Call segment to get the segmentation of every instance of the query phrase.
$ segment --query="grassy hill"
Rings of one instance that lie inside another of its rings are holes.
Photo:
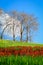
[[[43,44],[35,43],[30,42],[32,43],[29,42],[22,42],[16,41],[4,40],[0,40],[0,47],[5,47],[16,46],[43,46]]]

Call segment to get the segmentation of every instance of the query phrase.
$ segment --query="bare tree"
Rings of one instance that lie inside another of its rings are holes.
[[[1,21],[0,22],[0,33],[3,25]],[[2,9],[0,9],[0,17],[3,12]],[[0,38],[1,38],[1,34],[0,34]]]
[[[19,19],[19,15],[17,11],[12,11],[11,14],[12,18],[15,19],[15,22],[19,20],[18,17]],[[13,24],[13,38],[15,38],[14,31],[14,21]],[[15,23],[16,27],[19,27],[20,24],[16,23],[16,25]]]
[[[27,35],[26,41],[30,41],[31,42],[34,35],[34,32],[38,30],[38,22],[37,22],[37,18],[34,16],[33,15],[30,15],[23,13],[21,15],[22,16],[22,20],[21,20],[21,40],[22,40],[22,34],[25,28],[27,33],[26,35]],[[22,31],[22,25],[25,26]],[[24,24],[24,25],[23,24]]]
[[[32,42],[32,39],[34,35],[34,32],[38,30],[38,25],[37,18],[35,16],[31,15],[29,15],[29,18],[27,26],[27,33],[28,31],[27,35],[28,33],[27,41],[30,40],[28,41]]]
[[[13,40],[15,40],[14,35],[14,24],[15,26],[14,21],[12,17],[9,17],[7,20],[5,17],[6,23],[5,21],[4,26],[1,36],[2,39],[4,31],[7,29],[9,33],[10,32],[11,34],[10,30],[11,32],[11,28],[13,32]],[[6,28],[8,27],[8,29]]]
[[[10,31],[12,30],[13,40],[15,41],[15,25],[16,25],[16,27],[18,27],[20,23],[16,23],[16,22],[18,20],[17,17],[18,16],[17,13],[14,11],[14,12],[12,12],[12,15],[7,18],[6,18],[6,16],[5,16],[5,20],[6,21],[3,26],[4,27],[2,33],[1,33],[1,39],[3,38],[3,34],[4,34],[5,30],[11,33]],[[16,23],[16,24],[15,23]],[[16,24],[17,24],[17,25]],[[8,28],[8,29],[7,28]],[[6,29],[7,29],[7,30]]]
[[[12,30],[13,39],[15,42],[15,31],[16,33],[15,24],[17,28],[19,25],[19,23],[15,22],[19,20],[17,20],[17,16],[15,12],[13,12],[11,16],[8,18],[6,19],[5,17],[6,23],[5,21],[4,26],[1,36],[2,39],[4,31],[7,29],[7,31],[11,33],[10,31]],[[7,28],[8,26],[8,30]]]
[[[2,22],[0,20],[0,40],[1,38],[1,32],[2,26]]]
[[[26,25],[28,20],[28,18],[27,14],[23,13],[21,13],[21,32],[20,30],[21,34],[21,42],[22,40],[22,35],[25,29],[26,29]]]

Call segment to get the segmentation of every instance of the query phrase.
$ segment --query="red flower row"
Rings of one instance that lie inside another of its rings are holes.
[[[4,48],[0,48],[0,56],[3,56],[8,55],[6,56],[13,55],[26,55],[29,56],[27,55],[34,56],[39,56],[39,55],[43,56],[43,47],[39,47],[37,46],[33,47],[29,46],[18,46],[16,47],[12,47]]]

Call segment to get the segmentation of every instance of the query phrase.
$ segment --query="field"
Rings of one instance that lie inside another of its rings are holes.
[[[34,43],[30,42],[32,43],[26,42],[22,42],[14,41],[4,40],[0,40],[0,65],[43,65],[43,44],[38,43]]]
[[[17,46],[43,46],[43,44],[38,43],[34,43],[30,42],[32,43],[27,42],[23,42],[15,41],[4,40],[0,40],[0,47],[6,47]]]
[[[36,57],[26,56],[15,56],[11,55],[13,56],[10,56],[6,57],[8,56],[4,57],[6,56],[2,57],[4,56],[0,57],[0,65],[43,65],[43,57],[41,56]]]

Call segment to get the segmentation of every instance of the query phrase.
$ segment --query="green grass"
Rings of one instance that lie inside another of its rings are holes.
[[[22,42],[16,41],[4,40],[0,40],[0,47],[6,47],[17,46],[43,46],[43,44],[35,43],[30,42],[32,43],[29,42]]]
[[[15,56],[11,55],[13,56],[1,56],[0,59],[0,65],[43,65],[43,56],[32,57],[30,56]]]

